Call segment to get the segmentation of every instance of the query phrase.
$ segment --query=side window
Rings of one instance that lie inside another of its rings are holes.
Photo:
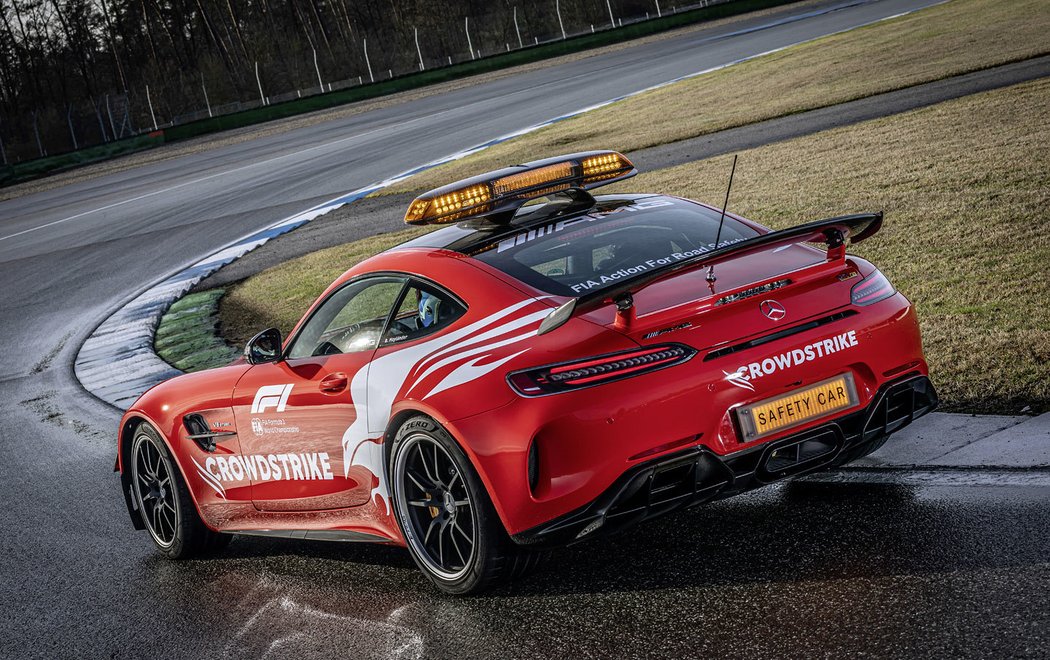
[[[338,290],[322,303],[308,321],[290,349],[289,358],[297,358],[372,350],[377,346],[386,321],[406,282],[406,278],[394,277],[376,277],[357,281]]]
[[[388,346],[419,338],[445,328],[463,315],[466,311],[465,307],[448,294],[422,283],[411,281],[390,326],[380,342],[380,346]]]

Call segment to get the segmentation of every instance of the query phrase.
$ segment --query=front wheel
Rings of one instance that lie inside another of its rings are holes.
[[[167,447],[155,429],[146,422],[137,428],[133,437],[129,456],[134,498],[143,522],[158,550],[169,558],[181,559],[220,549],[229,543],[231,536],[212,532],[201,520],[184,481]]]
[[[390,461],[395,513],[413,559],[426,576],[443,592],[459,595],[470,594],[523,575],[538,563],[541,554],[518,547],[509,539],[479,478],[466,456],[447,432],[430,418],[419,416],[408,420],[399,428],[392,446]]]

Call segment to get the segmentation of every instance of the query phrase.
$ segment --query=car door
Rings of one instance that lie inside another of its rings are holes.
[[[358,418],[367,423],[364,386],[367,370],[394,307],[402,295],[408,278],[392,274],[355,279],[330,294],[315,310],[295,337],[286,346],[284,360],[252,366],[236,385],[234,404],[241,444],[240,467],[252,484],[252,499],[258,509],[270,511],[315,511],[357,506],[367,501],[373,484],[371,473],[349,470],[350,457],[344,455],[343,435]],[[354,388],[355,376],[361,386]]]

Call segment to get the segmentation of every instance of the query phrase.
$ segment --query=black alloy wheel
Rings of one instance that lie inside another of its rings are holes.
[[[135,430],[126,456],[133,496],[140,516],[156,547],[166,556],[173,559],[181,559],[216,551],[228,545],[232,536],[210,530],[201,519],[191,495],[170,451],[158,432],[148,423],[143,422]]]
[[[409,435],[402,442],[394,472],[401,476],[398,491],[397,504],[402,518],[411,526],[412,531],[407,540],[430,570],[445,580],[456,580],[468,569],[477,543],[477,521],[468,490],[459,467],[446,450],[432,436],[418,431]]]
[[[537,566],[546,554],[517,546],[508,536],[476,471],[464,452],[448,432],[429,417],[419,416],[406,420],[400,427],[391,445],[389,468],[395,514],[410,553],[420,569],[443,592],[455,595],[477,593],[497,584],[522,576]]]
[[[136,438],[133,449],[132,480],[143,521],[154,542],[162,549],[170,549],[176,539],[180,517],[175,488],[172,477],[173,470],[161,448],[151,434],[141,433]]]

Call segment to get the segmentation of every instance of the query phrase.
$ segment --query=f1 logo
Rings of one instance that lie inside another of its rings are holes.
[[[252,405],[251,412],[253,414],[265,413],[268,408],[275,407],[275,412],[279,413],[284,411],[293,386],[293,384],[279,384],[260,387],[256,394]]]

